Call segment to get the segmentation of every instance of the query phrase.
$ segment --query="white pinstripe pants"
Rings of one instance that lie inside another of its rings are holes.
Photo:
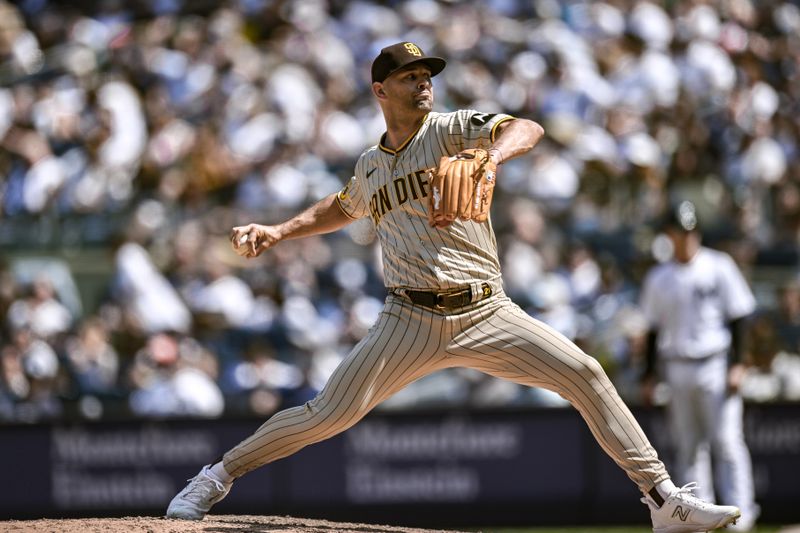
[[[413,381],[437,370],[457,366],[473,368],[491,375],[525,385],[546,388],[563,396],[580,412],[599,444],[644,492],[669,477],[656,452],[597,361],[582,352],[576,345],[547,325],[530,317],[501,292],[488,299],[460,310],[457,314],[443,314],[412,304],[403,297],[389,295],[377,322],[338,367],[317,397],[303,405],[287,409],[275,414],[252,435],[224,455],[224,468],[235,478],[263,465],[292,454],[306,446],[334,436],[352,426],[378,404]]]

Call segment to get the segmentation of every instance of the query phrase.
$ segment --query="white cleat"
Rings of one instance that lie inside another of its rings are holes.
[[[730,525],[727,529],[734,532],[749,532],[754,530],[757,520],[760,515],[760,507],[756,504],[749,512],[745,511],[740,519]]]
[[[693,482],[682,487],[671,494],[660,508],[656,504],[649,496],[642,497],[642,502],[647,504],[650,509],[654,533],[692,533],[705,532],[724,527],[735,522],[742,515],[738,507],[717,505],[703,501],[692,494],[697,485]]]
[[[755,524],[752,520],[743,520],[745,521],[740,521],[730,524],[727,530],[734,532],[741,533],[753,531]]]
[[[188,485],[173,498],[168,507],[165,517],[188,520],[202,520],[206,515],[212,506],[224,498],[230,490],[232,483],[222,483],[210,474],[209,469],[210,465],[206,465],[196,476],[190,479]]]

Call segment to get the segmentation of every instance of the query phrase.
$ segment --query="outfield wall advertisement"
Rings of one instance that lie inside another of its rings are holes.
[[[345,433],[239,479],[229,497],[214,509],[219,513],[280,514],[434,527],[531,524],[644,523],[648,516],[634,485],[598,446],[576,412],[569,408],[531,411],[453,412],[414,414],[373,414]],[[212,421],[173,421],[3,427],[0,448],[9,466],[3,469],[14,487],[0,503],[0,518],[150,515],[161,515],[170,499],[200,468],[256,429],[261,420],[216,420]],[[776,522],[800,521],[795,504],[800,500],[800,405],[748,406],[745,426],[753,457],[756,486],[764,520]],[[660,410],[646,410],[635,413],[668,465],[671,457],[671,439]]]

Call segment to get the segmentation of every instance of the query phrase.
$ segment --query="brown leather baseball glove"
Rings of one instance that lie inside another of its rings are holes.
[[[457,219],[485,222],[488,218],[496,178],[496,166],[491,160],[487,151],[482,149],[467,149],[451,157],[442,157],[437,168],[432,171],[431,192],[429,196],[429,222],[431,226],[443,227],[448,225]]]

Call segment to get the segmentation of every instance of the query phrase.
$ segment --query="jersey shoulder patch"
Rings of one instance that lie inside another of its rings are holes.
[[[350,182],[348,182],[345,186],[338,194],[338,199],[343,201],[347,201],[349,198],[349,192]]]
[[[471,116],[470,120],[471,124],[477,127],[481,127],[487,124],[491,119],[497,115],[497,114],[480,113],[476,113]]]

